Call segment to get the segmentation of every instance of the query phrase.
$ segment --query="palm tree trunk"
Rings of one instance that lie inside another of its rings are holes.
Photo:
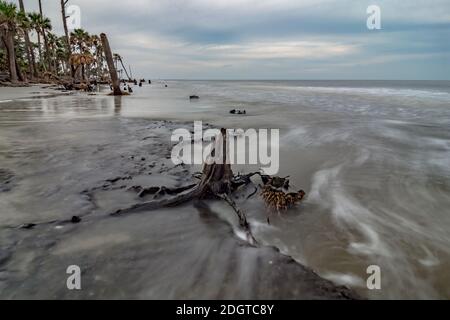
[[[35,52],[33,47],[30,42],[30,52],[32,63],[33,70],[33,74],[34,78],[38,78],[39,75],[38,72],[36,61]]]
[[[100,73],[101,75],[102,58],[102,54],[100,50],[98,48],[97,51],[97,71],[96,69],[97,77],[97,81],[99,81],[101,80]]]
[[[23,82],[25,81],[25,77],[23,75],[18,62],[17,57],[15,60],[15,65],[17,76],[19,81]]]
[[[56,52],[55,54],[54,50],[52,50],[52,55],[54,56],[53,63],[53,69],[56,75],[58,75],[58,60],[56,56]]]
[[[42,4],[41,0],[38,0],[39,4],[39,11],[42,18],[43,16]]]
[[[42,50],[41,45],[41,41],[40,32],[37,28],[36,32],[37,32],[38,47],[39,59],[39,64],[42,64],[43,62]]]
[[[2,38],[3,42],[4,42],[8,57],[8,65],[10,73],[10,80],[13,84],[14,83],[18,82],[18,78],[16,64],[16,59],[13,36],[11,32],[6,32],[6,33]]]
[[[61,0],[61,9],[63,24],[66,41],[67,51],[68,55],[68,59],[70,59],[71,53],[72,55],[71,50],[69,34],[67,23],[67,18],[65,8],[66,3],[67,5],[68,0]],[[69,64],[71,69],[71,74],[73,78],[74,76],[74,67]]]
[[[42,30],[43,35],[45,50],[45,60],[47,64],[48,68],[48,70],[52,71],[51,58],[51,56],[48,42],[46,34],[46,32],[43,28]]]
[[[63,24],[66,41],[67,49],[69,53],[70,56],[71,52],[71,48],[70,44],[69,33],[67,23],[67,18],[65,8],[66,3],[67,5],[68,0],[61,0],[61,9]]]
[[[32,79],[34,78],[38,78],[38,71],[36,63],[36,59],[34,49],[30,40],[28,33],[25,33],[25,41],[29,51],[26,53],[30,55],[29,56],[31,60],[29,63],[31,67],[31,74],[30,74]]]
[[[44,29],[42,29],[43,41],[44,39],[45,55],[44,64],[47,63],[48,69],[51,71],[52,68],[50,60],[50,55],[48,43],[46,33]],[[41,18],[42,20],[44,16],[43,17],[42,1],[40,0],[39,1],[39,11]]]
[[[122,93],[120,89],[120,85],[116,69],[114,65],[114,62],[112,52],[106,34],[103,33],[100,35],[105,55],[109,70],[113,88],[113,95],[122,95]]]
[[[49,68],[51,72],[52,67],[50,61],[50,53],[48,49],[48,45],[47,36],[44,29],[42,29],[41,32],[42,32],[42,36],[44,39],[44,43],[45,51],[44,58],[42,62],[43,66],[44,64],[44,69],[47,70],[47,69],[45,66],[46,62],[48,67]],[[41,15],[41,19],[45,18],[42,10],[42,2],[43,1],[39,0],[39,14]]]
[[[37,73],[34,58],[34,54],[32,50],[29,36],[28,31],[25,31],[24,34],[25,44],[27,56],[29,71],[31,79],[33,79]],[[19,0],[19,4],[21,12],[24,14],[26,14],[23,2],[23,0]]]

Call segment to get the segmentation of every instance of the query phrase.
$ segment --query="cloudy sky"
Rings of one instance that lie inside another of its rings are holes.
[[[69,4],[78,5],[81,9],[82,27],[91,33],[107,32],[114,51],[122,55],[126,64],[131,64],[136,77],[146,77],[168,79],[435,79],[450,79],[450,0],[235,0],[70,0]],[[59,0],[42,0],[45,14],[51,18],[56,32],[62,34],[62,26]],[[381,8],[382,30],[367,30],[367,7],[374,4]],[[26,10],[37,10],[37,0],[25,0]]]

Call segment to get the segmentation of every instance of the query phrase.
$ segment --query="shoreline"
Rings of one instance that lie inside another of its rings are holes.
[[[256,266],[254,271],[259,275],[258,287],[270,286],[269,293],[260,288],[261,293],[252,293],[251,298],[258,299],[362,299],[353,290],[336,284],[319,276],[315,271],[299,263],[290,256],[283,254],[277,247],[263,245],[255,248],[239,239],[233,231],[233,225],[226,219],[216,217],[217,221],[228,224],[229,231],[222,236],[224,241],[229,242],[230,250],[239,252],[243,250],[247,254],[258,256],[261,263]],[[152,149],[153,162],[138,153],[121,154],[122,167],[132,168],[123,174],[116,172],[97,187],[90,186],[89,190],[82,192],[83,196],[92,200],[92,208],[99,207],[98,199],[109,198],[109,192],[126,192],[129,188],[137,186],[135,182],[142,178],[143,174],[155,176],[159,175],[165,180],[172,180],[185,183],[191,178],[192,168],[181,168],[168,164],[167,157],[170,153],[171,149],[165,136],[161,131],[170,132],[183,124],[181,122],[163,121],[145,119],[133,120],[147,129],[143,132],[145,136],[140,135],[133,143],[145,141],[146,146]],[[49,241],[56,241],[52,235],[55,228],[62,224],[58,221],[40,224],[36,221],[21,221],[25,223],[38,223],[32,230],[22,230],[14,228],[8,228],[8,232],[26,232],[25,237],[31,241],[35,232],[47,230],[46,237],[49,237]],[[34,98],[33,92],[38,87],[45,92],[40,92],[38,98],[47,98],[56,93],[54,89],[43,88],[39,85],[29,87],[25,95],[23,92],[24,88],[16,89],[14,95],[9,95],[16,100]],[[83,221],[87,219],[94,225],[98,224],[97,218],[101,218],[108,209],[101,208],[81,217]],[[16,182],[14,173],[7,171],[8,179],[2,182],[12,181],[16,184],[21,184],[20,179]],[[12,257],[14,249],[14,245],[10,250],[11,256],[1,260],[1,265],[5,266]],[[152,213],[144,213],[145,219],[152,220]],[[217,298],[217,296],[201,295],[201,298]],[[226,295],[222,297],[228,299],[234,297]],[[142,183],[142,188],[150,186]],[[208,214],[214,213],[207,208]],[[151,258],[145,256],[144,261]],[[165,158],[157,155],[166,155]],[[55,243],[59,248],[61,244]],[[27,233],[31,233],[29,239]],[[0,88],[0,92],[5,89]],[[18,95],[22,91],[22,96]]]

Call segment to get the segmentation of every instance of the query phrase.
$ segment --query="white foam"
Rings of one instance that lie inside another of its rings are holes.
[[[427,267],[434,267],[440,264],[440,260],[434,255],[431,252],[427,247],[423,246],[422,247],[422,248],[425,252],[426,256],[423,258],[418,260],[420,264],[421,264]]]
[[[351,87],[324,87],[306,86],[298,87],[290,86],[286,86],[282,88],[284,89],[314,92],[324,93],[351,94],[360,94],[378,96],[397,96],[402,97],[425,98],[450,99],[450,93],[446,92],[440,91],[417,89],[409,89],[393,88],[381,87],[377,88]]]
[[[364,280],[358,276],[351,274],[333,273],[329,272],[331,273],[322,274],[323,277],[339,285],[342,285],[354,287],[364,287],[365,285]]]

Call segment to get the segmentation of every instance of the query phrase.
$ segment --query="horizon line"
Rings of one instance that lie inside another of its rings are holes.
[[[197,78],[199,79],[191,78],[155,78],[154,81],[159,81],[157,80],[166,81],[440,81],[444,82],[446,81],[450,81],[450,77],[449,79],[282,79],[278,78],[270,79],[229,79],[209,78],[211,79],[205,78]],[[149,77],[148,79],[153,80]]]

